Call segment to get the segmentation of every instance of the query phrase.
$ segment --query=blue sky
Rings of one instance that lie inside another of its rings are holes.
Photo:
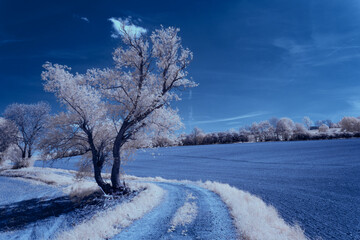
[[[191,91],[183,94],[183,101],[174,104],[179,110],[188,131],[197,126],[207,131],[217,131],[233,128],[237,129],[241,126],[272,117],[288,117],[300,122],[303,116],[310,116],[312,120],[329,119],[336,121],[347,115],[360,116],[360,2],[356,0],[284,0],[208,1],[146,1],[32,1],[0,0],[0,112],[12,102],[30,103],[42,100],[50,102],[56,112],[59,108],[53,95],[43,92],[40,76],[44,61],[69,65],[74,71],[83,72],[86,68],[112,66],[111,53],[119,43],[119,39],[111,37],[114,32],[110,18],[132,18],[134,24],[150,32],[161,25],[179,27],[184,46],[189,47],[194,53],[194,59],[189,69],[190,76],[201,85]]]

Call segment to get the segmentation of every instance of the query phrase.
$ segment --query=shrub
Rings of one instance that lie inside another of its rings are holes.
[[[326,132],[330,129],[329,128],[327,125],[323,124],[319,127],[319,132],[325,133]]]
[[[342,131],[353,132],[360,132],[360,119],[353,117],[344,117],[339,123],[340,126]]]

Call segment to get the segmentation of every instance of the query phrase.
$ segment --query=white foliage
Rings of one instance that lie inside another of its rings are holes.
[[[275,130],[273,126],[268,122],[270,121],[263,121],[259,123],[259,124],[255,122],[252,125],[250,129],[251,133],[256,137],[256,140],[263,141],[270,139],[274,137]]]
[[[35,104],[12,104],[7,107],[4,113],[5,118],[11,121],[15,124],[18,129],[19,133],[16,138],[16,143],[22,153],[22,158],[25,159],[25,157],[31,158],[33,149],[33,147],[38,141],[42,132],[47,121],[49,116],[50,108],[49,104],[44,102],[40,102]]]
[[[91,77],[89,76],[76,73],[75,76],[69,72],[70,68],[66,66],[55,64],[47,63],[42,66],[47,70],[42,73],[42,79],[45,80],[44,88],[46,91],[54,93],[57,98],[67,109],[72,115],[75,121],[86,122],[92,128],[99,120],[103,118],[106,112],[105,106],[101,99],[100,93],[95,88],[91,87],[87,79]],[[91,75],[90,71],[87,75]]]
[[[289,140],[291,137],[295,128],[295,125],[293,121],[289,118],[281,118],[277,123],[276,129],[276,133],[282,137],[282,140]]]
[[[340,126],[342,131],[353,132],[360,132],[360,119],[353,117],[344,117],[339,123]]]
[[[297,123],[295,124],[294,133],[301,134],[306,134],[308,133],[307,129],[309,128],[305,128],[305,127],[304,125],[300,123]]]
[[[305,127],[309,130],[311,126],[313,123],[309,117],[307,116],[306,115],[303,119],[303,123]]]
[[[330,129],[329,128],[326,124],[322,124],[319,128],[319,132],[325,133],[326,132]]]
[[[22,166],[26,167],[28,158],[22,159],[22,153],[20,149],[15,145],[10,145],[2,154],[2,158],[11,162],[16,166],[20,166],[15,168],[19,168]]]
[[[13,149],[16,145],[18,137],[19,132],[15,124],[11,121],[7,120],[3,118],[0,118],[0,165],[9,158],[9,152],[14,150]],[[20,156],[21,158],[21,153]]]

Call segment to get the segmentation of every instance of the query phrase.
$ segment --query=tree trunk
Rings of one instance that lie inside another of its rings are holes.
[[[94,176],[95,180],[100,188],[107,194],[111,193],[111,186],[105,182],[104,181],[101,175],[103,164],[105,160],[104,156],[101,153],[101,149],[99,153],[99,151],[94,144],[93,135],[92,131],[88,129],[86,124],[84,123],[81,127],[83,131],[87,134],[89,144],[91,149],[93,166],[94,168]]]
[[[96,181],[96,182],[101,189],[107,194],[108,194],[111,192],[111,188],[110,184],[106,183],[103,179],[101,175],[101,173],[104,161],[100,159],[96,159],[98,158],[95,156],[93,156],[94,176]]]
[[[113,149],[113,164],[112,168],[111,177],[112,186],[114,191],[118,191],[121,187],[120,178],[120,171],[121,161],[120,150],[122,145],[123,137],[127,124],[128,123],[123,123],[123,124],[114,142]]]
[[[120,178],[120,167],[121,163],[120,154],[119,152],[113,154],[114,156],[114,160],[112,168],[111,177],[112,186],[115,191],[121,187]]]
[[[22,159],[25,159],[26,157],[27,150],[27,146],[25,144],[24,149],[21,149],[20,147],[22,154]]]
[[[32,154],[32,150],[31,146],[29,146],[28,151],[28,158],[31,158]]]

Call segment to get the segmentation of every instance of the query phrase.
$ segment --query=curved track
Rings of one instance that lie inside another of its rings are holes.
[[[164,189],[166,193],[161,203],[142,218],[132,223],[129,227],[122,229],[120,233],[111,239],[147,239],[207,239],[211,240],[236,239],[237,235],[227,208],[218,195],[210,191],[195,185],[171,182],[150,182]],[[34,185],[24,180],[1,177],[0,182],[4,186],[0,192],[7,193],[11,190],[21,189],[26,185],[26,190],[33,189],[38,191],[29,191],[26,195],[18,196],[9,194],[13,199],[0,198],[0,226],[0,239],[6,239],[53,239],[59,231],[71,228],[71,224],[76,224],[90,217],[103,208],[103,202],[96,202],[92,206],[77,204],[71,201],[69,197],[62,195],[58,188],[39,185]]]

